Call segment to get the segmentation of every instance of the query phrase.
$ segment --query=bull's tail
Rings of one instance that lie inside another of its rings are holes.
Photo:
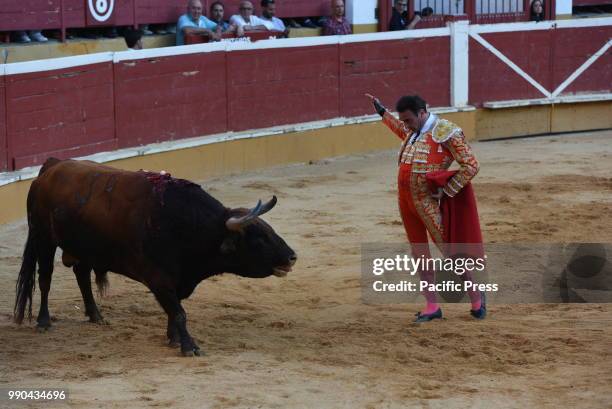
[[[28,194],[27,200],[28,222],[29,231],[23,255],[22,263],[16,285],[16,299],[14,307],[14,321],[20,325],[23,321],[27,305],[28,311],[28,319],[32,318],[32,301],[35,284],[35,276],[38,259],[36,240],[36,233],[32,226],[32,211],[35,194],[34,180]],[[61,162],[58,158],[49,157],[42,166],[39,172],[39,177],[50,168]]]
[[[16,299],[14,309],[14,321],[19,324],[23,322],[26,306],[28,307],[28,319],[32,318],[32,298],[35,286],[35,275],[37,260],[34,232],[30,228],[23,255],[23,259],[16,285]]]
[[[98,290],[99,293],[101,297],[104,297],[107,293],[109,285],[107,274],[107,271],[104,271],[94,270],[95,274],[95,280]]]

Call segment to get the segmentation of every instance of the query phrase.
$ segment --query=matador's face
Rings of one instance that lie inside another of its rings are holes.
[[[427,112],[424,110],[419,110],[416,116],[412,111],[408,109],[408,110],[399,113],[399,119],[404,123],[406,127],[414,132],[419,132],[426,120],[427,116]]]

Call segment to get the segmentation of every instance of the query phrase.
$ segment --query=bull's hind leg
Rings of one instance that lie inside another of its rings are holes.
[[[39,272],[39,286],[41,293],[41,301],[39,313],[37,319],[37,328],[44,331],[51,327],[51,322],[48,307],[48,298],[53,270],[56,247],[54,246],[39,246],[37,250],[38,254]]]
[[[85,315],[89,316],[89,321],[94,323],[105,324],[106,322],[99,311],[92,293],[91,280],[91,274],[92,268],[80,262],[73,266],[73,271],[76,277],[83,299],[85,307]]]

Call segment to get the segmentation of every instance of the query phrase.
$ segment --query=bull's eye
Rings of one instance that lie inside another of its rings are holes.
[[[259,237],[254,237],[256,238],[251,238],[249,241],[250,246],[255,250],[260,250],[264,248],[265,244],[265,242],[263,238]]]
[[[234,253],[236,250],[236,243],[231,239],[228,239],[224,240],[221,246],[221,251],[223,254],[227,254]]]

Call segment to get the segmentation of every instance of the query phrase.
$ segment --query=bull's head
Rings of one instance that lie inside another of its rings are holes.
[[[245,277],[266,277],[271,275],[284,276],[289,272],[297,259],[296,254],[276,232],[265,222],[258,217],[273,209],[278,199],[274,195],[271,200],[265,203],[260,200],[253,209],[231,209],[229,218],[225,222],[227,232],[220,249],[229,271]]]

